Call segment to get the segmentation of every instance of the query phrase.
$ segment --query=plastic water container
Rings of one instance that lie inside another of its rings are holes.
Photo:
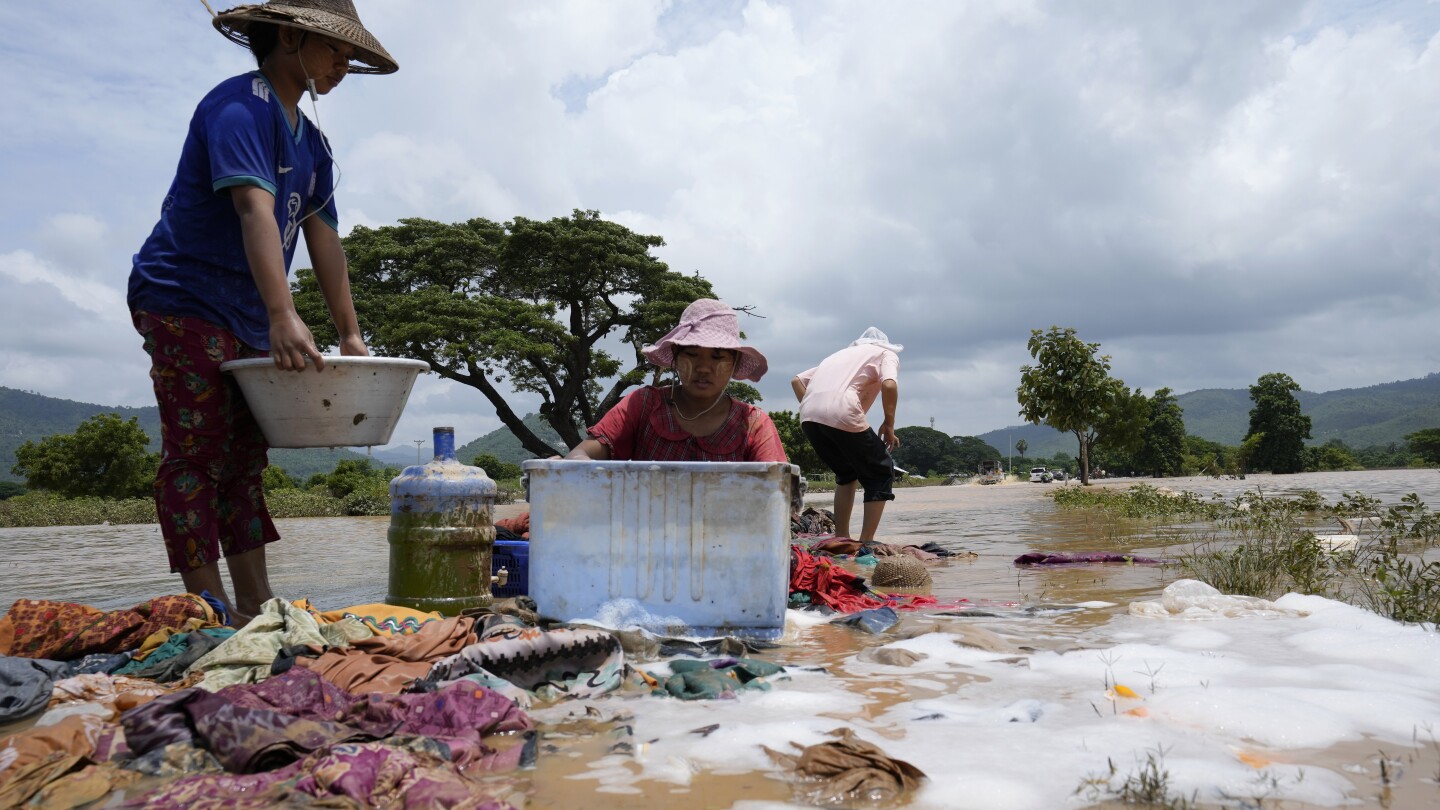
[[[700,636],[737,635],[755,638],[778,638],[783,631],[788,594],[790,506],[797,467],[775,462],[649,462],[533,460],[521,463],[529,478],[531,556],[528,587],[542,615],[568,620],[598,617],[601,607],[614,600],[631,599],[657,620],[672,618],[680,623],[646,627],[657,632]]]
[[[387,603],[454,616],[467,609],[490,606],[492,553],[495,536],[493,516],[498,486],[480,468],[461,464],[455,457],[453,428],[439,426],[433,430],[435,457],[427,464],[408,467],[390,483],[391,523],[387,535],[390,549]]]

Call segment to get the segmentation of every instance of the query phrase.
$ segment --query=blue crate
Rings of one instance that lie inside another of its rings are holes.
[[[504,598],[528,594],[529,541],[523,540],[503,540],[497,539],[494,544],[492,563],[492,575],[504,566],[508,572],[507,584],[503,586],[492,586],[492,595],[496,598]]]

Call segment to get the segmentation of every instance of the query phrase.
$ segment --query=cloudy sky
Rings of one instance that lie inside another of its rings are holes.
[[[1430,0],[1135,2],[775,0],[360,0],[361,17],[402,66],[395,76],[354,76],[318,106],[342,171],[338,195],[342,225],[383,225],[414,216],[445,220],[559,217],[581,207],[668,242],[657,254],[674,269],[706,276],[725,300],[765,316],[742,321],[750,340],[770,357],[764,407],[794,409],[787,380],[875,324],[903,344],[899,422],[968,435],[1019,423],[1014,393],[1030,329],[1070,325],[1113,357],[1113,374],[1144,390],[1246,387],[1264,372],[1285,371],[1311,392],[1371,385],[1440,371],[1440,3]],[[199,0],[78,1],[0,5],[1,128],[0,195],[0,385],[105,405],[153,405],[144,355],[123,298],[131,257],[155,222],[193,106],[218,81],[254,67],[247,52],[215,33]],[[393,441],[399,445],[452,423],[462,443],[500,425],[479,392],[430,377],[419,384]]]

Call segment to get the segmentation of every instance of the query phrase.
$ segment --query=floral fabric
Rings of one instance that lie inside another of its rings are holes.
[[[280,539],[264,501],[262,474],[268,463],[268,445],[235,381],[219,370],[221,362],[266,356],[264,352],[244,344],[228,330],[198,318],[154,315],[139,311],[132,317],[153,365],[150,374],[161,418],[162,458],[155,484],[155,502],[172,572],[190,572],[225,557],[241,554]]]
[[[99,653],[117,653],[135,648],[148,637],[161,629],[183,627],[189,619],[198,618],[211,625],[218,624],[215,613],[199,596],[186,594],[152,599],[125,610],[107,612],[77,603],[25,599],[17,600],[0,622],[0,654],[58,660],[72,660]]]

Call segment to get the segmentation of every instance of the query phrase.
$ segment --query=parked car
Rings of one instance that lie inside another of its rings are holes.
[[[1062,482],[1068,480],[1068,474],[1063,470],[1057,470],[1055,471],[1051,471],[1053,480]]]
[[[1033,467],[1030,471],[1030,483],[1050,483],[1053,479],[1052,474],[1044,467]]]

